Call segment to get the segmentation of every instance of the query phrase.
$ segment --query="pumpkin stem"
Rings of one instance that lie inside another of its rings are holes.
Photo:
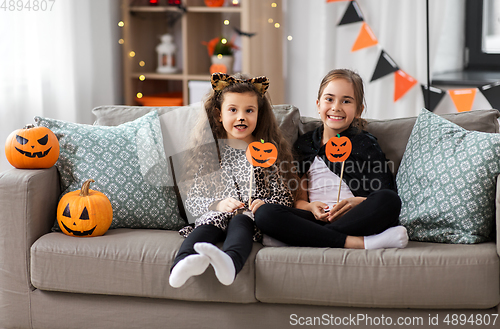
[[[35,127],[34,124],[28,124],[22,129],[31,129]]]
[[[265,142],[263,139],[259,140],[262,141],[260,142],[264,144]]]
[[[96,182],[92,179],[89,179],[83,183],[80,191],[79,196],[84,197],[89,196],[89,191],[90,183]]]
[[[340,138],[341,137],[340,134],[337,134],[337,137]]]

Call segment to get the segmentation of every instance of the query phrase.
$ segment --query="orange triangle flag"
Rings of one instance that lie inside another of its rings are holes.
[[[448,91],[459,113],[460,112],[470,111],[472,107],[472,105],[474,101],[477,90],[477,88],[472,88],[470,89],[462,89],[450,90]]]
[[[359,34],[353,46],[351,51],[353,52],[358,50],[376,45],[378,42],[375,36],[370,28],[366,22],[364,22],[362,26]]]
[[[401,70],[399,70],[395,72],[395,82],[394,99],[394,103],[398,100],[417,83],[417,80],[412,77]]]

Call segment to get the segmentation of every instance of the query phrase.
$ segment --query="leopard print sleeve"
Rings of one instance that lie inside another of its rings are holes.
[[[193,216],[197,217],[202,215],[210,210],[210,206],[217,200],[213,182],[211,181],[211,177],[208,175],[202,177],[200,174],[203,169],[203,165],[200,165],[200,168],[195,176],[193,184],[189,190],[185,204],[186,210],[190,212]]]
[[[292,194],[285,180],[281,176],[277,170],[270,174],[266,175],[261,167],[255,167],[255,176],[258,188],[256,192],[256,197],[262,200],[267,203],[272,203],[284,205],[289,207],[293,206],[293,199]]]

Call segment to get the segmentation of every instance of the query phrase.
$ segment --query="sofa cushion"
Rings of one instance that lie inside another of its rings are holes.
[[[115,229],[100,237],[84,238],[71,237],[58,232],[46,234],[36,241],[31,248],[31,282],[37,288],[43,290],[82,293],[87,294],[100,294],[163,298],[191,301],[206,301],[240,303],[255,303],[255,255],[262,245],[255,243],[247,262],[231,286],[224,286],[219,283],[211,266],[204,274],[189,279],[183,287],[176,289],[171,287],[168,283],[171,265],[176,254],[184,239],[177,232],[161,230],[125,229]]]
[[[106,127],[78,124],[40,117],[35,118],[38,125],[47,127],[55,133],[60,142],[60,157],[56,164],[61,178],[61,190],[63,194],[79,189],[87,179],[95,179],[92,188],[105,194],[110,199],[113,209],[113,219],[110,229],[123,227],[138,228],[178,229],[186,223],[179,214],[176,194],[170,183],[169,174],[170,169],[165,157],[159,120],[156,112],[152,112],[133,121],[114,127]]]
[[[267,303],[302,304],[362,307],[418,308],[492,308],[500,302],[499,283],[499,260],[494,242],[471,245],[459,245],[415,242],[411,241],[405,249],[358,250],[335,248],[273,247],[261,249],[256,257],[256,296],[259,301]]]
[[[477,243],[489,240],[494,227],[496,177],[500,174],[500,134],[485,133],[466,130],[424,109],[416,121],[408,142],[396,179],[402,203],[400,223],[407,227],[410,239],[420,241],[455,243]]]

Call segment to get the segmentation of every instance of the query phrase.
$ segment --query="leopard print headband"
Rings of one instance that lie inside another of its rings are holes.
[[[264,96],[269,86],[269,79],[264,76],[257,77],[250,79],[237,79],[224,73],[213,73],[211,77],[211,84],[213,89],[216,93],[220,93],[223,89],[232,84],[239,83],[250,83],[254,85],[259,93]]]

